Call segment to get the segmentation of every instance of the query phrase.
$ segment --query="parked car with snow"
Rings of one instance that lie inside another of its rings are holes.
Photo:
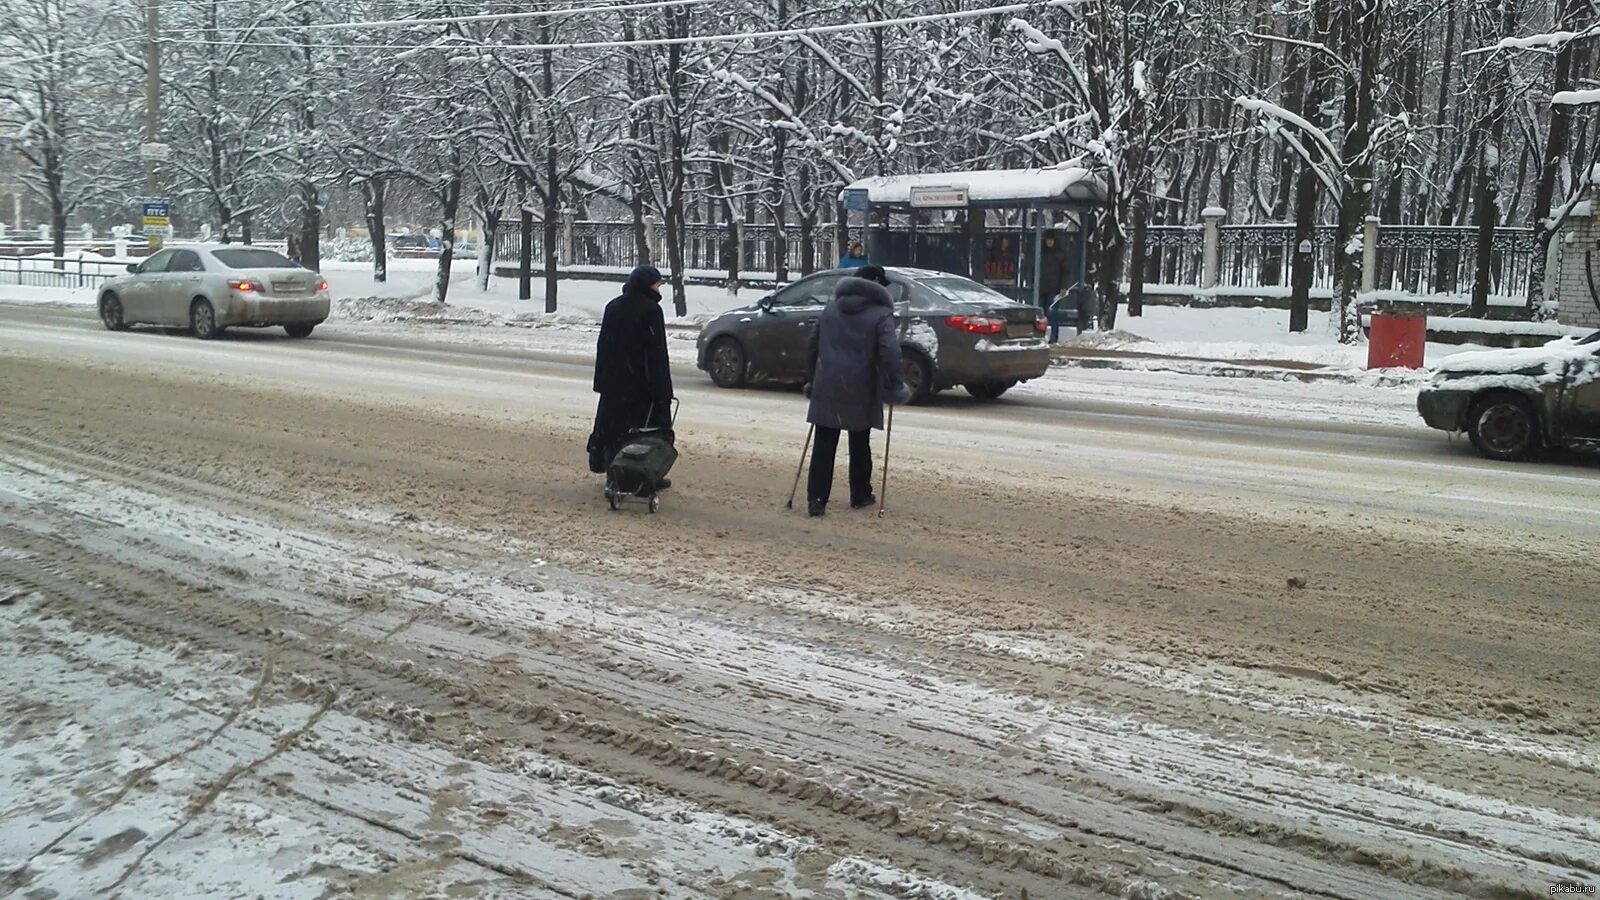
[[[910,268],[888,268],[889,291],[894,300],[903,353],[903,376],[915,404],[940,391],[960,384],[979,399],[996,399],[1016,384],[1042,376],[1049,367],[1049,351],[1044,337],[1047,322],[1038,308],[1018,302],[969,279],[950,274]],[[723,313],[705,326],[698,340],[698,365],[720,387],[735,388],[757,381],[798,383],[806,378],[808,341],[838,282],[854,271],[837,269],[814,274],[760,300],[757,304]]]
[[[105,328],[116,331],[137,324],[187,328],[203,340],[217,338],[226,328],[283,326],[290,337],[306,337],[329,316],[331,301],[327,280],[277,252],[248,245],[184,245],[161,250],[142,262],[127,266],[128,274],[109,279],[101,285],[98,306]]]
[[[1600,450],[1600,331],[1583,338],[1565,337],[1538,348],[1469,352],[1445,359],[1418,398],[1418,409],[1428,426],[1454,433],[1465,432],[1478,452],[1486,458],[1505,461],[1529,458],[1544,446]]]

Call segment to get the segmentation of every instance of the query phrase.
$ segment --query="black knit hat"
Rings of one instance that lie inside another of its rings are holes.
[[[860,268],[855,273],[856,277],[875,282],[886,287],[891,286],[883,267],[876,265],[868,265]]]

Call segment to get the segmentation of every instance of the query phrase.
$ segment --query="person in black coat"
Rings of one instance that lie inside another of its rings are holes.
[[[598,340],[593,389],[600,395],[595,426],[589,442],[590,469],[602,473],[625,442],[627,433],[633,428],[670,427],[673,392],[660,293],[661,273],[651,265],[634,268],[620,295],[606,306]]]
[[[1038,302],[1044,309],[1048,310],[1057,297],[1063,294],[1070,285],[1071,262],[1057,235],[1052,231],[1046,231],[1042,239],[1042,248],[1040,256]]]
[[[805,393],[810,400],[807,420],[815,426],[815,446],[808,483],[808,514],[823,516],[831,494],[837,450],[841,432],[849,432],[851,507],[860,508],[874,505],[870,440],[871,430],[884,427],[883,401],[904,404],[911,396],[901,377],[901,352],[892,302],[882,269],[868,265],[860,271],[865,277],[842,278],[810,339]]]

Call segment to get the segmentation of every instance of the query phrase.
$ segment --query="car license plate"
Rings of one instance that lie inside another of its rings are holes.
[[[1035,333],[1035,326],[1031,323],[1013,323],[1008,325],[1007,332],[1007,336],[1011,338],[1017,338],[1032,337]]]

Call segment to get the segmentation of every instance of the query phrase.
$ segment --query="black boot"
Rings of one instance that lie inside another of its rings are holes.
[[[825,515],[825,509],[826,505],[824,502],[810,501],[808,504],[808,517],[821,517]]]
[[[869,508],[877,505],[877,499],[874,494],[869,493],[860,499],[852,500],[851,505],[851,509],[858,509]]]

